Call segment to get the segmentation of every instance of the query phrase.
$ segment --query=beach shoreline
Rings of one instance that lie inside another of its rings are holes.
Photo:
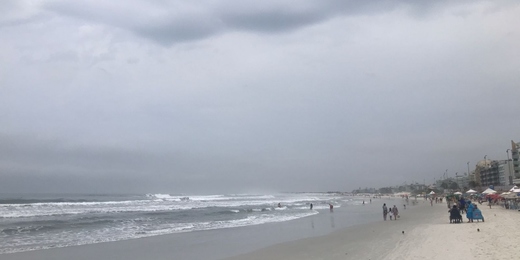
[[[447,208],[445,202],[432,205],[421,198],[415,206],[409,205],[406,210],[400,207],[400,220],[383,221],[381,208],[383,201],[390,205],[402,203],[402,199],[384,200],[375,199],[372,205],[366,205],[367,210],[375,210],[365,218],[373,218],[366,223],[347,226],[349,215],[353,214],[347,209],[336,209],[334,213],[323,211],[313,217],[278,223],[224,230],[214,230],[157,236],[130,240],[7,254],[0,255],[3,260],[61,259],[123,259],[127,260],[148,259],[185,259],[189,260],[206,259],[242,260],[265,259],[292,259],[296,260],[313,259],[391,259],[491,259],[511,259],[515,257],[506,250],[518,249],[514,243],[514,237],[509,229],[520,216],[520,212],[496,207],[492,209],[481,207],[486,221],[477,223],[449,224]],[[274,233],[270,244],[264,241],[268,233]],[[182,244],[187,239],[192,242]]]
[[[221,229],[163,235],[127,240],[49,249],[3,254],[1,259],[68,259],[72,257],[76,259],[107,259],[107,255],[111,259],[142,259],[146,258],[161,259],[206,259],[219,259],[251,252],[266,247],[306,238],[327,235],[335,231],[360,224],[377,222],[382,219],[380,212],[382,203],[401,203],[401,199],[373,199],[373,204],[369,203],[369,198],[365,198],[367,205],[361,206],[362,198],[357,198],[359,205],[336,208],[332,214],[328,210],[320,210],[320,214],[304,218],[289,221],[226,229]]]
[[[386,255],[393,251],[403,240],[407,235],[408,232],[418,226],[428,222],[439,215],[441,204],[438,204],[432,207],[423,200],[419,200],[419,203],[415,206],[409,205],[406,210],[401,208],[399,213],[401,217],[397,220],[391,220],[383,221],[382,212],[382,208],[378,221],[346,228],[324,236],[308,238],[277,245],[266,248],[250,253],[227,258],[224,260],[242,260],[275,259],[301,260],[306,259],[369,259],[373,260],[382,259],[386,259]],[[396,199],[395,203],[402,202]],[[437,214],[432,214],[432,212],[437,212]],[[390,207],[393,205],[386,205]]]

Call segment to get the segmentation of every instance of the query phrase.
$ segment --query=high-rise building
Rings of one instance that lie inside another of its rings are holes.
[[[477,186],[485,186],[483,179],[485,178],[486,171],[489,167],[491,163],[491,160],[488,159],[484,160],[479,160],[475,166],[474,175],[474,181],[476,182]]]
[[[500,184],[499,167],[499,162],[496,160],[485,160],[484,162],[484,166],[485,167],[481,168],[480,173],[481,185],[485,187],[492,186],[498,186],[502,184]]]
[[[511,149],[513,164],[514,179],[513,181],[516,185],[520,184],[520,143],[516,143],[512,140],[511,139],[511,144],[512,148]]]
[[[512,165],[513,165],[512,161],[506,160],[502,160],[498,161],[498,170],[499,180],[500,186],[509,186],[513,185],[514,173],[512,170],[513,169]]]

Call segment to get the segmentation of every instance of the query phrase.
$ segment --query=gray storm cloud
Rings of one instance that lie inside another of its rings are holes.
[[[455,5],[465,3],[469,1],[401,1],[397,0],[387,1],[339,1],[335,0],[323,1],[221,1],[174,2],[152,1],[82,1],[53,1],[46,5],[44,10],[90,22],[107,24],[125,29],[164,45],[170,45],[177,42],[181,42],[204,39],[222,33],[237,30],[266,33],[276,33],[294,30],[322,22],[335,17],[345,15],[371,15],[391,11],[403,6],[413,12],[424,14],[446,5]]]

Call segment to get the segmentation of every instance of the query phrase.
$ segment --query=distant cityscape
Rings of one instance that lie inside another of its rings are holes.
[[[459,191],[463,192],[472,189],[479,191],[489,188],[499,191],[507,191],[514,185],[520,186],[520,173],[519,158],[520,142],[515,142],[511,139],[511,148],[506,150],[507,158],[495,160],[487,158],[487,155],[473,166],[473,170],[470,169],[470,162],[467,162],[468,171],[463,173],[455,173],[455,177],[448,177],[446,171],[442,178],[438,179],[434,179],[434,183],[430,184],[414,182],[409,184],[404,183],[396,186],[376,188],[360,188],[352,191],[352,193],[370,193],[393,194],[401,192],[408,192],[412,194],[423,194],[431,191],[440,192],[450,192]]]

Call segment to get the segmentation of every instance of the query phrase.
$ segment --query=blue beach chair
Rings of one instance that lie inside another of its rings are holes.
[[[476,221],[482,220],[482,222],[484,222],[484,218],[480,210],[481,209],[475,208],[473,211],[473,220],[478,220]]]

